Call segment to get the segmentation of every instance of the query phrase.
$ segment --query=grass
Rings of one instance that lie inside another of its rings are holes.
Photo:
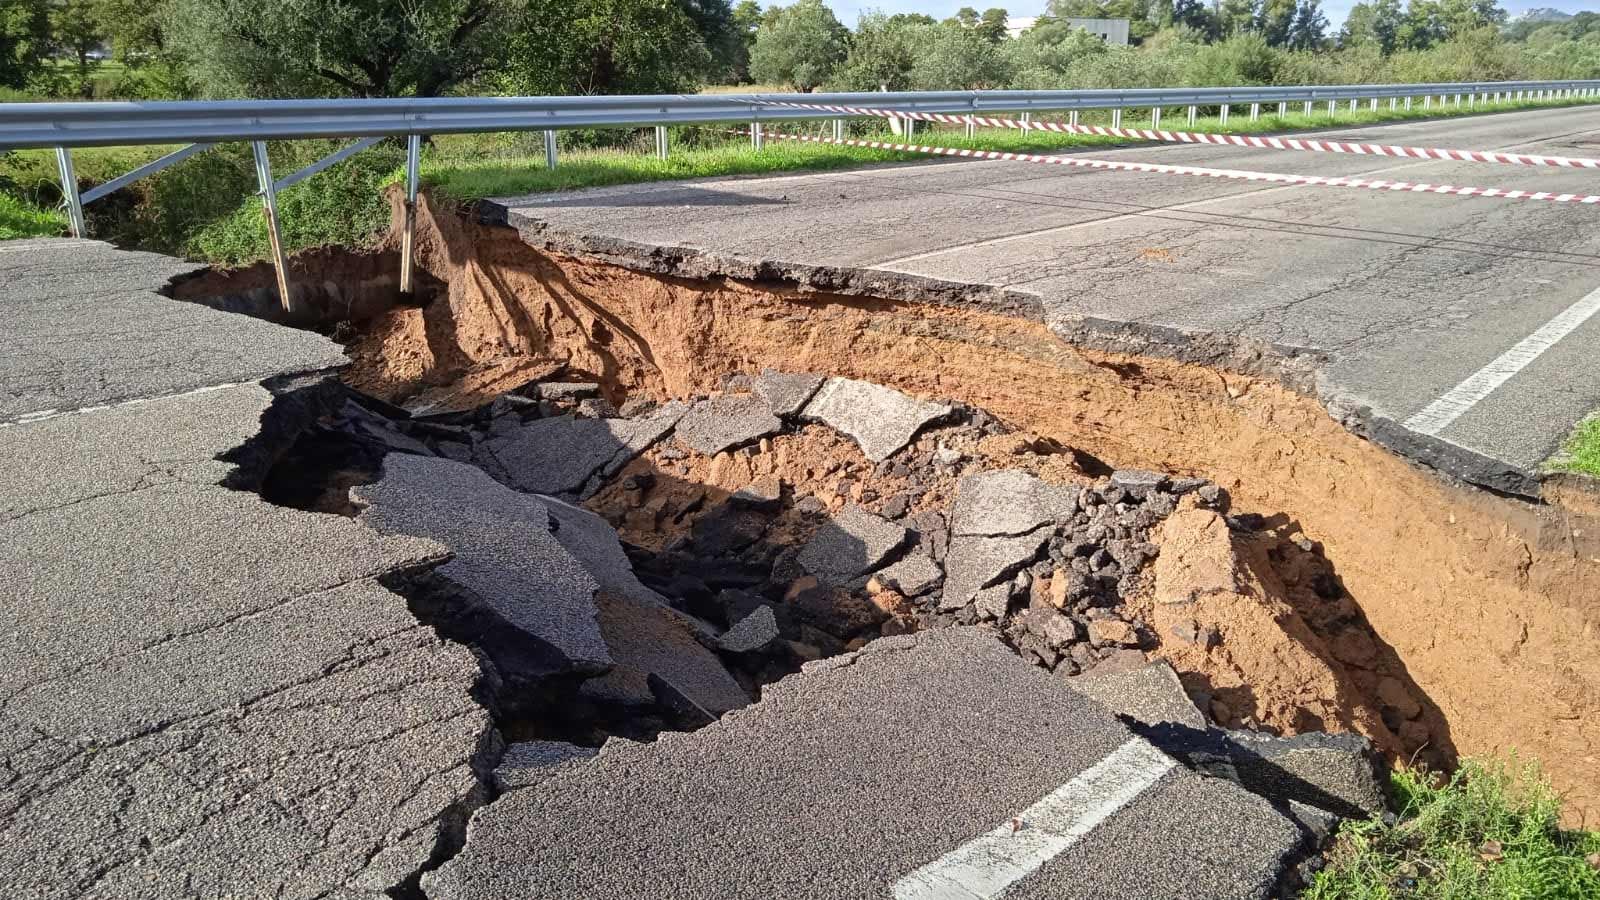
[[[1596,414],[1580,422],[1568,439],[1561,452],[1552,463],[1552,467],[1559,470],[1580,473],[1600,478],[1600,414]]]
[[[13,196],[0,193],[0,240],[10,240],[35,237],[58,236],[64,234],[66,227],[65,217],[57,211],[40,208]]]
[[[1391,787],[1401,812],[1392,825],[1378,819],[1344,825],[1323,869],[1302,896],[1302,900],[1388,900],[1393,897],[1426,900],[1588,900],[1600,897],[1600,833],[1565,830],[1559,827],[1560,800],[1534,764],[1467,760],[1448,781],[1411,769],[1394,774]]]

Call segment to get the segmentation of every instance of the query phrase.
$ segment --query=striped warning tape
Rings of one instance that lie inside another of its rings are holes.
[[[1050,121],[1024,121],[998,117],[896,111],[885,109],[761,100],[762,104],[820,111],[934,122],[1112,137],[1178,143],[1229,145],[1253,148],[1508,164],[1515,165],[1600,169],[1600,159],[1440,148],[1433,148],[1309,139],[1096,126]]]
[[[1589,204],[1600,203],[1600,195],[1588,195],[1431,184],[1350,177],[1325,177],[1127,161],[1098,160],[1074,156],[1060,156],[953,148],[851,139],[839,139],[764,131],[763,138],[852,146],[875,149],[967,158],[1018,161],[1096,169],[1184,175],[1276,183],[1361,188],[1373,190]],[[749,135],[749,131],[733,131],[734,134]]]

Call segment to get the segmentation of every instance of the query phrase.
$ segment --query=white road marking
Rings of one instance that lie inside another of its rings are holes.
[[[1404,422],[1405,428],[1427,435],[1437,435],[1469,410],[1535,360],[1543,353],[1600,311],[1600,287],[1579,300],[1422,410]]]
[[[1163,777],[1177,763],[1143,739],[1133,738],[1019,814],[1020,828],[1009,821],[899,879],[893,887],[894,900],[990,900],[1059,855]]]

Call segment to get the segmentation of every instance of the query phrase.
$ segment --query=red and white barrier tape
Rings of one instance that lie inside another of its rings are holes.
[[[1439,148],[1433,148],[1249,135],[1241,135],[1082,125],[1048,121],[1023,121],[1000,117],[893,111],[884,109],[774,101],[762,101],[763,105],[892,118],[1073,134],[1105,136],[1176,143],[1227,145],[1264,149],[1338,153],[1408,158],[1576,168],[1600,168],[1600,159]]]
[[[952,148],[849,139],[837,139],[763,131],[764,138],[861,147],[875,149],[967,158],[1005,160],[1096,169],[1184,175],[1277,183],[1362,188],[1373,190],[1548,201],[1552,202],[1590,204],[1600,203],[1600,195],[1589,195],[1428,184],[1353,177],[1324,177],[1126,161],[1097,160],[1074,156],[1059,156]],[[736,131],[731,133],[749,135],[749,131]]]

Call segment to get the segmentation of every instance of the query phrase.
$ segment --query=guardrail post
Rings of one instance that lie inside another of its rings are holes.
[[[1019,118],[1025,132],[1031,130],[1031,111],[1023,111]]]
[[[1278,109],[1277,114],[1281,117],[1286,115],[1287,111],[1287,101],[1280,101],[1278,104]]]
[[[1162,109],[1159,105],[1155,107],[1152,107],[1152,112],[1151,125],[1152,129],[1159,129],[1160,127],[1162,113]]]
[[[1311,116],[1313,112],[1314,102],[1310,100],[1304,101],[1303,112],[1304,116]]]
[[[1254,122],[1259,119],[1260,111],[1260,106],[1259,102],[1252,102],[1250,109],[1250,121]]]
[[[841,119],[835,119],[832,123],[833,140],[841,143],[844,139],[845,122]],[[969,122],[969,132],[972,127]]]
[[[764,140],[762,126],[761,122],[753,122],[751,126],[751,137],[753,149],[758,152],[764,149]]]
[[[1069,125],[1076,126],[1080,124],[1080,111],[1075,109],[1069,112]]]
[[[1423,108],[1427,109],[1431,108],[1431,103],[1432,99],[1431,95],[1426,95],[1423,99]]]
[[[67,212],[70,231],[75,238],[86,237],[86,228],[82,203],[73,163],[69,149],[65,147],[56,147],[56,155],[64,205]]]
[[[414,134],[407,137],[405,217],[401,251],[400,293],[406,295],[413,293],[413,269],[414,243],[420,166],[421,136]]]
[[[1193,105],[1187,106],[1187,123],[1188,127],[1194,127],[1197,120],[1197,106]]]
[[[1378,108],[1378,98],[1375,97],[1370,99],[1369,106],[1369,111],[1376,111]]]
[[[976,123],[969,118],[965,123],[965,135],[967,138],[972,139],[976,137]]]
[[[1404,98],[1404,108],[1409,111],[1413,105],[1413,98],[1409,96]]]
[[[1120,128],[1122,119],[1123,109],[1121,108],[1114,108],[1112,115],[1112,128]]]
[[[255,141],[252,146],[258,183],[260,187],[259,195],[262,199],[264,216],[267,227],[271,252],[281,303],[286,314],[292,311],[285,256],[283,252],[276,205],[276,193],[265,142]]]
[[[655,147],[655,153],[657,158],[661,160],[666,160],[669,154],[668,131],[666,126],[662,125],[658,125],[654,127]]]
[[[558,159],[558,155],[557,134],[555,130],[546,130],[543,137],[547,169],[553,170],[557,167]]]
[[[1219,124],[1222,126],[1226,126],[1228,118],[1230,107],[1228,104],[1222,104],[1219,109]]]

